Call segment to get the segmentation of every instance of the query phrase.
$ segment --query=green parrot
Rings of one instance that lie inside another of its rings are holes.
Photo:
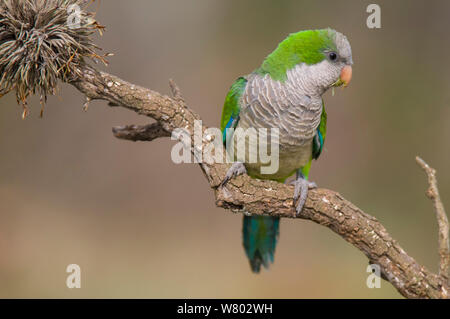
[[[227,146],[233,136],[233,129],[245,129],[278,128],[279,163],[278,170],[272,174],[261,174],[261,167],[267,164],[261,161],[249,162],[244,159],[236,159],[228,171],[220,187],[225,187],[227,182],[238,175],[246,173],[253,178],[273,180],[284,182],[295,173],[294,188],[294,203],[297,213],[300,214],[307,197],[308,189],[316,187],[315,183],[307,181],[312,159],[318,159],[322,151],[326,135],[327,116],[321,96],[330,88],[338,86],[347,86],[351,79],[353,62],[350,44],[344,35],[331,29],[301,31],[291,34],[263,61],[262,65],[251,74],[238,78],[232,86],[225,100],[221,120],[221,129],[223,136],[223,143]],[[259,273],[262,264],[266,269],[272,263],[279,233],[279,218],[267,216],[252,216],[244,213],[243,228],[243,244],[253,272]],[[258,143],[259,139],[255,139],[252,143]],[[246,146],[253,141],[249,139]]]

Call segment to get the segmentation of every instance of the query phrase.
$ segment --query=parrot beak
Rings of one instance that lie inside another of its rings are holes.
[[[340,76],[340,82],[343,83],[343,87],[347,87],[350,82],[352,78],[352,69],[351,65],[346,65],[342,70]]]

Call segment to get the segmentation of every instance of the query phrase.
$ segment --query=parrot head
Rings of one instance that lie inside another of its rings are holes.
[[[353,61],[352,56],[351,47],[346,37],[342,34],[335,31],[335,37],[334,42],[336,46],[336,51],[332,50],[326,52],[328,68],[334,70],[334,78],[339,72],[339,78],[334,82],[333,82],[332,86],[342,86],[346,87],[350,83],[352,76],[352,69]]]
[[[348,40],[343,34],[331,29],[323,29],[319,30],[307,30],[291,34],[284,40],[277,47],[264,61],[262,65],[256,72],[263,74],[269,74],[272,79],[284,82],[288,79],[289,73],[296,69],[296,67],[301,67],[301,81],[311,90],[315,90],[316,93],[322,94],[328,89],[332,87],[341,86],[345,87],[350,83],[352,76],[352,64],[353,64],[351,47]]]

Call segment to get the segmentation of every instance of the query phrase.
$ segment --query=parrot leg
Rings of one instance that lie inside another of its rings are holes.
[[[247,171],[244,164],[241,162],[234,162],[230,168],[228,170],[225,177],[219,186],[220,187],[222,187],[226,185],[226,183],[233,178],[243,174],[247,173]]]
[[[309,182],[303,175],[299,170],[296,175],[296,179],[291,183],[295,186],[294,191],[294,205],[296,201],[297,203],[296,208],[297,216],[299,215],[302,210],[307,198],[309,188],[310,189],[317,188],[317,184],[313,182]]]

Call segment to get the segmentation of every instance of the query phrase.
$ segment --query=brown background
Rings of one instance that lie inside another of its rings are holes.
[[[169,157],[172,143],[168,139],[147,143],[134,143],[117,140],[111,134],[111,126],[131,123],[148,124],[147,119],[120,108],[111,109],[102,102],[94,102],[87,113],[82,111],[83,96],[70,86],[62,84],[59,96],[50,98],[44,119],[39,119],[39,102],[33,98],[31,116],[23,122],[13,94],[0,99],[0,297],[273,297],[277,298],[312,297],[401,297],[388,283],[382,282],[382,289],[367,289],[366,257],[327,229],[305,221],[283,220],[275,265],[257,276],[251,273],[241,245],[241,216],[215,207],[213,196],[197,165],[174,165]],[[365,26],[367,1],[184,0],[130,1],[109,0],[93,6],[99,20],[109,29],[98,41],[107,52],[114,52],[108,71],[132,82],[163,92],[168,92],[168,79],[173,77],[182,89],[187,101],[209,125],[219,125],[220,112],[227,90],[237,76],[252,72],[288,33],[311,28],[333,27],[347,35],[353,47],[354,77],[350,87],[325,96],[329,119],[326,149],[320,160],[313,164],[311,178],[321,186],[339,191],[348,199],[379,219],[411,255],[428,268],[437,271],[437,227],[431,203],[425,198],[426,179],[413,160],[418,153],[437,169],[444,204],[450,209],[449,128],[450,85],[449,1],[376,1],[382,8],[382,29],[370,30]],[[69,290],[65,284],[65,267],[72,263],[80,264],[82,271],[82,288]]]

